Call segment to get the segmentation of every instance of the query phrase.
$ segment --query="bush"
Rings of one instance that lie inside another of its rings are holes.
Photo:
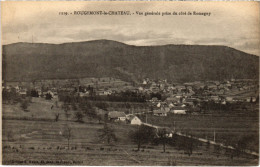
[[[84,116],[82,112],[78,111],[75,113],[75,117],[77,120],[77,122],[83,122],[83,118]]]
[[[27,109],[29,105],[28,101],[27,100],[23,100],[21,103],[21,108],[25,111],[29,111]]]

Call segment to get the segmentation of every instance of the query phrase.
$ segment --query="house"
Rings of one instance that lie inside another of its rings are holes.
[[[151,102],[157,102],[158,100],[158,98],[157,97],[153,97],[151,100]]]
[[[113,112],[109,112],[108,115],[108,119],[112,121],[125,121],[126,119],[126,114],[123,112],[111,111]]]
[[[176,114],[186,114],[186,109],[182,107],[173,107],[170,112]]]
[[[89,91],[86,91],[86,93],[80,92],[79,91],[79,96],[82,97],[88,96],[89,95]]]
[[[176,85],[175,88],[179,91],[186,89],[186,87],[182,85]]]
[[[153,115],[158,116],[167,116],[167,111],[165,110],[158,109],[160,110],[155,110],[153,111]]]
[[[182,93],[178,93],[174,96],[179,99],[182,98],[183,98],[183,94]]]
[[[161,109],[167,112],[171,111],[170,110],[170,107],[165,107],[161,108]]]
[[[180,98],[175,97],[171,96],[172,97],[169,97],[165,100],[168,102],[180,102]]]
[[[187,104],[191,106],[195,105],[194,104],[194,100],[195,101],[197,100],[194,98],[187,98],[183,100],[185,104]]]
[[[193,86],[195,89],[201,89],[199,88],[204,89],[205,85],[204,83],[199,82],[195,82]]]
[[[46,94],[44,95],[49,94],[53,97],[55,96],[54,92],[49,90],[48,90]]]
[[[256,98],[255,97],[251,97],[250,101],[251,100],[253,101],[251,102],[256,102]]]
[[[247,97],[246,100],[246,102],[256,102],[256,98],[254,97]]]
[[[229,102],[233,101],[233,97],[226,97],[226,101]]]
[[[112,91],[111,90],[107,90],[102,93],[105,95],[111,95],[112,93]]]
[[[224,98],[222,101],[221,99],[221,104],[226,105],[226,100]]]
[[[208,89],[211,90],[217,90],[218,86],[217,88],[217,85],[208,85]]]
[[[22,96],[26,96],[27,94],[27,90],[25,89],[23,89],[19,91],[19,94]]]
[[[144,91],[144,88],[143,87],[139,87],[138,90],[140,92]]]
[[[157,132],[157,136],[160,137],[158,134],[163,133],[165,133],[165,137],[170,138],[174,137],[173,136],[173,131],[169,128],[162,128],[158,127],[156,130]]]
[[[221,99],[217,96],[211,96],[210,99],[216,102],[217,102]]]
[[[127,115],[127,122],[131,124],[132,125],[141,125],[142,123],[142,122],[137,116],[130,114],[131,115]]]
[[[171,103],[168,105],[170,109],[171,108],[175,106],[173,105],[175,104]]]

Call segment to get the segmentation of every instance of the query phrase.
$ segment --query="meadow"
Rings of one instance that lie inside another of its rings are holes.
[[[196,114],[178,115],[170,114],[166,117],[160,117],[154,116],[150,114],[147,115],[147,122],[153,124],[164,127],[168,127],[179,132],[201,138],[208,139],[213,141],[215,136],[215,142],[222,143],[227,145],[236,146],[240,140],[246,140],[247,144],[246,148],[253,151],[258,152],[259,150],[259,115],[258,111],[233,111],[231,112],[215,112],[204,114]],[[145,115],[141,120],[146,121]]]
[[[129,138],[129,134],[138,128],[132,125],[121,123],[111,123],[118,140],[108,144],[104,141],[100,139],[100,130],[103,129],[103,122],[93,119],[85,117],[82,123],[76,121],[73,110],[70,110],[70,116],[68,120],[63,110],[60,106],[56,107],[55,100],[49,101],[39,98],[33,98],[28,108],[28,111],[23,111],[19,104],[13,105],[7,104],[3,104],[2,132],[3,136],[2,140],[3,146],[3,164],[8,165],[136,165],[134,166],[143,165],[212,165],[258,165],[258,157],[256,157],[245,154],[238,156],[231,157],[229,152],[223,149],[216,152],[213,146],[209,146],[205,143],[200,144],[197,148],[194,148],[193,152],[190,156],[183,151],[169,145],[166,146],[166,152],[163,154],[163,147],[160,143],[159,145],[147,144],[142,146],[140,151],[137,151],[137,145]],[[165,121],[162,121],[163,117],[156,118],[158,125],[170,125],[175,119],[175,126],[179,129],[188,125],[193,126],[190,130],[195,132],[208,129],[203,123],[200,117],[191,116],[182,116],[164,117]],[[68,125],[71,129],[71,136],[68,147],[68,139],[63,135]],[[225,126],[220,124],[219,128],[224,128],[229,125],[231,129],[236,129],[235,125],[229,122]],[[60,112],[60,117],[58,121],[55,121],[55,113]],[[148,117],[148,121],[156,120],[152,116]],[[217,119],[224,122],[228,121],[223,118]],[[245,133],[244,129],[240,129],[239,131]],[[250,133],[255,134],[254,128]],[[251,123],[256,117],[252,117]],[[200,121],[201,124],[195,123]],[[253,126],[247,127],[252,128]]]

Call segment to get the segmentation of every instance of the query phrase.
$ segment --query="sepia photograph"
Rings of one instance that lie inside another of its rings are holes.
[[[1,1],[1,58],[2,62],[1,141],[1,165],[60,166],[259,166],[259,67],[260,45],[260,2],[240,2],[216,2],[131,1],[127,2],[115,1]]]

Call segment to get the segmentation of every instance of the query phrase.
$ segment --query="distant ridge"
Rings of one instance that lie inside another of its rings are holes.
[[[120,42],[108,40],[96,40],[94,41],[78,42],[58,44],[32,43],[16,43],[7,45],[3,45],[3,79],[11,81],[14,80],[18,81],[42,79],[61,78],[101,77],[105,76],[118,78],[129,81],[140,81],[146,77],[153,79],[166,79],[170,81],[181,82],[204,80],[223,80],[232,78],[247,79],[259,79],[259,57],[226,46],[198,45],[175,45],[171,44],[156,46],[140,46],[128,45]]]

